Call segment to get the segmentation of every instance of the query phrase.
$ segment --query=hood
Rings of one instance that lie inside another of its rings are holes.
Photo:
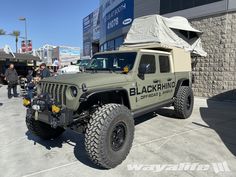
[[[60,75],[53,77],[43,79],[42,81],[48,82],[59,83],[63,84],[76,85],[80,88],[83,83],[85,83],[88,89],[89,88],[99,86],[114,85],[119,83],[128,82],[127,75],[126,75],[115,73],[79,73],[75,74],[70,74]]]

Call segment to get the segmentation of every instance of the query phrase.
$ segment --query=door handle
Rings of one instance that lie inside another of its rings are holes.
[[[154,82],[152,83],[159,83],[161,81],[157,79],[152,81]]]
[[[168,78],[167,81],[170,81],[168,82],[172,81],[172,78]]]

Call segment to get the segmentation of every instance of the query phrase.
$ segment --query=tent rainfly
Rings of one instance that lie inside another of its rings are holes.
[[[149,44],[158,43],[163,44],[168,46],[172,46],[182,48],[192,53],[192,55],[207,56],[207,53],[203,50],[201,41],[200,37],[202,32],[193,28],[190,24],[186,18],[177,16],[170,18],[163,17],[159,15],[149,15],[151,16],[146,16],[135,19],[130,29],[124,42],[124,46],[128,47],[137,46],[144,46]]]

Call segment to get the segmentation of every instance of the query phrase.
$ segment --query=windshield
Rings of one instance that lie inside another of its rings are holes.
[[[85,60],[81,60],[79,64],[79,66],[87,66],[89,64],[90,60],[91,59],[83,59]]]
[[[90,63],[87,68],[89,71],[89,69],[98,70],[107,70],[118,71],[122,71],[125,69],[123,68],[128,68],[129,71],[133,68],[135,61],[137,53],[133,52],[128,52],[126,53],[119,53],[101,54],[95,55],[92,59]]]

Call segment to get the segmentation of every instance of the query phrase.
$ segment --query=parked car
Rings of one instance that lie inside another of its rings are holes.
[[[122,163],[125,159],[131,149],[134,136],[134,118],[156,110],[161,107],[174,106],[175,116],[184,119],[189,118],[192,113],[194,101],[191,79],[191,60],[190,53],[180,48],[171,47],[167,48],[157,44],[146,48],[132,48],[109,52],[95,54],[92,59],[89,65],[83,73],[67,75],[63,75],[44,79],[40,82],[38,96],[33,101],[25,100],[24,104],[27,108],[26,123],[29,131],[43,139],[53,139],[61,135],[65,129],[71,129],[79,133],[85,133],[85,147],[89,157],[95,164],[108,169],[113,168]]]
[[[81,72],[80,70],[80,66],[78,65],[72,65],[65,67],[58,70],[57,73],[57,74],[61,75],[62,74],[73,74]]]
[[[82,59],[78,65],[81,67],[85,67],[90,63],[91,59]]]

